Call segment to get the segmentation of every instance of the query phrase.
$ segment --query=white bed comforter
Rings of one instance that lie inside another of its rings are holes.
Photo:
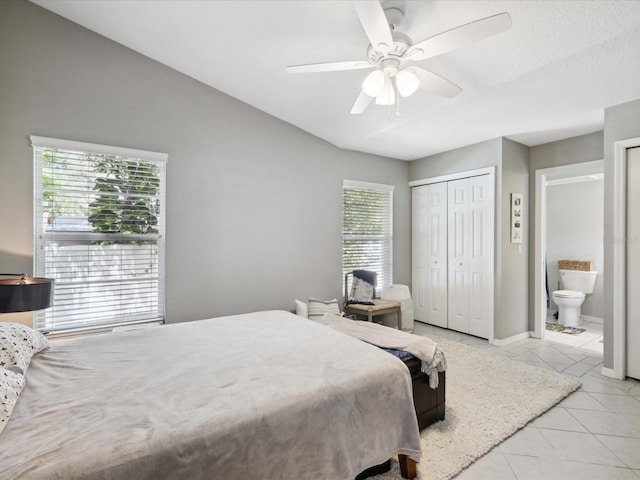
[[[446,370],[446,362],[444,354],[440,349],[437,344],[427,337],[420,336],[399,330],[392,329],[376,323],[353,320],[333,314],[326,314],[316,321],[321,324],[373,345],[384,348],[403,350],[410,353],[421,361],[421,371],[429,376],[430,387],[434,389],[438,387],[439,380],[438,373]]]
[[[408,371],[401,361],[377,348],[287,312],[271,311],[163,326],[141,330],[53,341],[50,348],[34,357],[27,373],[27,384],[0,439],[0,478],[137,480],[142,479],[270,479],[348,480],[364,469],[400,453],[419,461],[421,451]]]

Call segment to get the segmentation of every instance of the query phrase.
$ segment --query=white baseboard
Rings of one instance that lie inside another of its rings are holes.
[[[622,380],[624,380],[624,376],[622,376],[617,372],[613,369],[608,368],[606,367],[602,367],[601,370],[601,374],[604,376],[611,378]]]
[[[519,334],[503,339],[493,339],[492,344],[498,346],[504,346],[515,342],[521,340],[526,339],[530,337],[530,332],[524,332],[520,334]]]

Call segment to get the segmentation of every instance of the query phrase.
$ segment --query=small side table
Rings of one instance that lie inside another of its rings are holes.
[[[397,322],[397,328],[402,331],[401,308],[401,304],[396,302],[391,302],[383,300],[374,299],[373,301],[374,305],[352,304],[347,304],[344,308],[344,315],[366,316],[368,321],[372,322],[374,317],[380,315],[394,313],[396,314]]]

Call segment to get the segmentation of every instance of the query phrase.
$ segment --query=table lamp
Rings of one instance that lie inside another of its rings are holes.
[[[0,277],[13,277],[6,279],[0,278],[0,313],[26,312],[48,308],[51,304],[54,280],[46,278],[35,278],[29,277],[25,274],[10,274],[0,273]]]

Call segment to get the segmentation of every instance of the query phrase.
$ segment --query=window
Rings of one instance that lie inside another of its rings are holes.
[[[343,180],[343,275],[356,269],[374,270],[377,274],[377,295],[384,285],[392,283],[392,274],[393,222],[392,218],[393,202],[393,186]]]
[[[31,136],[34,155],[34,275],[55,279],[53,306],[35,313],[35,328],[49,332],[81,330],[164,320],[164,262],[165,174],[166,154]]]

